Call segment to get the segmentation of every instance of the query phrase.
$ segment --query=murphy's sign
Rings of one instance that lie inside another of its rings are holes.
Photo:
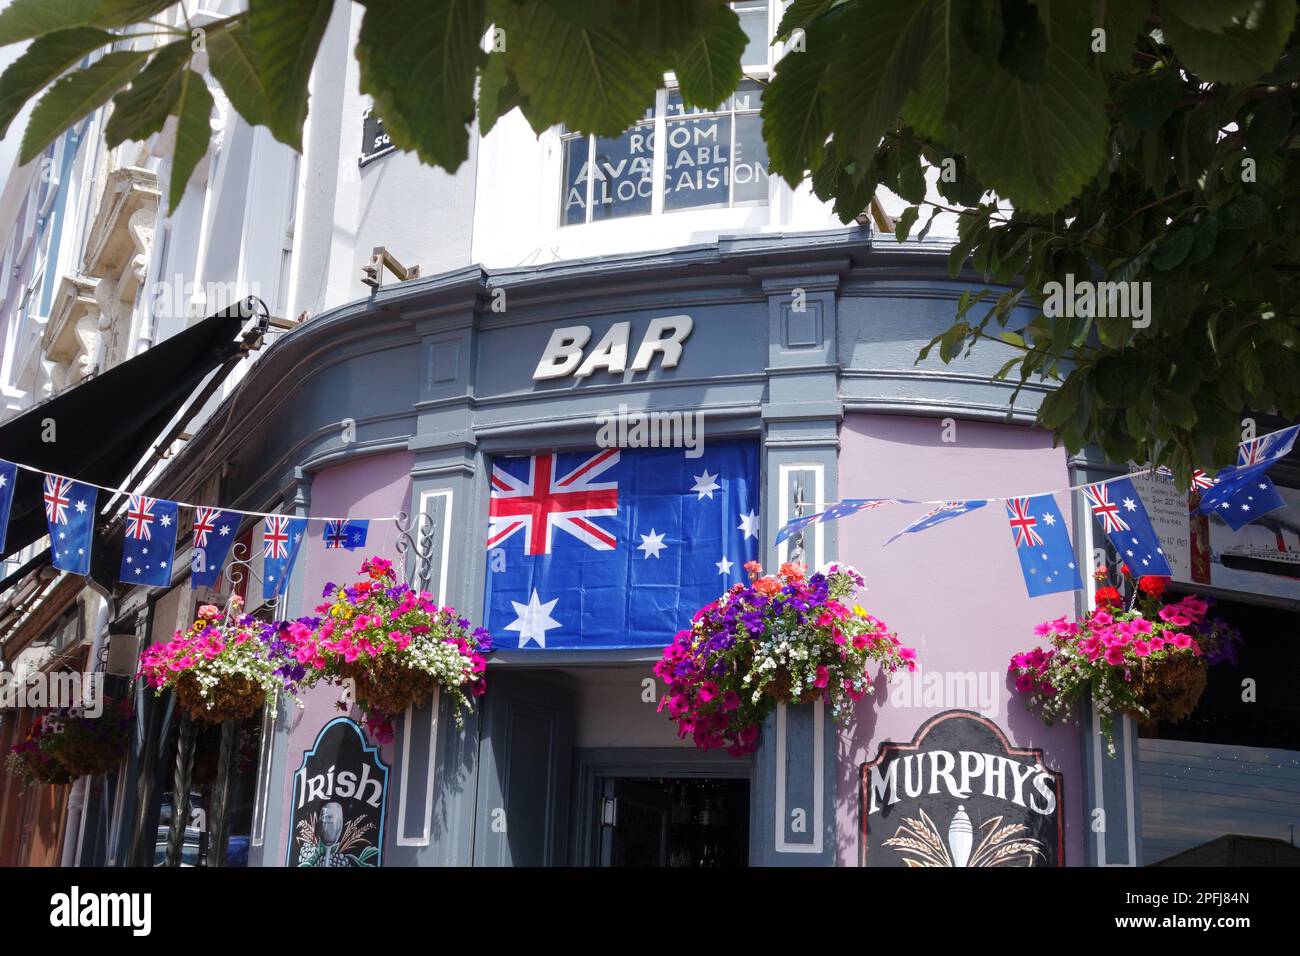
[[[911,743],[883,742],[875,761],[861,765],[860,864],[866,866],[949,867],[1013,867],[1065,865],[1061,774],[1045,769],[1041,750],[1015,749],[993,722],[971,711],[953,710],[937,715],[922,726]]]
[[[304,753],[303,760],[294,777],[291,828],[286,865],[302,867],[380,867],[382,860],[388,767],[380,760],[377,748],[368,745],[359,725],[344,716],[331,720],[319,733],[313,747]]]

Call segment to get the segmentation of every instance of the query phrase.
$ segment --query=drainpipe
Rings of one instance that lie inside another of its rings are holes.
[[[77,836],[69,859],[69,842],[65,835],[62,866],[80,866],[84,847],[86,820],[85,806],[88,801],[90,776],[81,776],[75,783],[69,798],[67,829],[68,834],[76,826]],[[85,698],[85,678],[87,674],[97,675],[102,674],[101,659],[107,638],[112,598],[110,592],[92,578],[87,577],[91,589],[99,596],[94,613],[93,634],[88,656],[86,672],[83,676],[83,703]],[[97,689],[102,698],[102,687]]]

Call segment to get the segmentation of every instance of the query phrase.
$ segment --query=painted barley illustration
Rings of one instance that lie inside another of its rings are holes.
[[[1002,825],[1004,817],[1000,815],[989,818],[979,825],[979,844],[973,844],[974,830],[963,806],[959,806],[945,838],[925,811],[921,809],[919,819],[906,818],[893,837],[884,841],[884,845],[894,847],[908,867],[1018,867],[1035,865],[1035,857],[1043,857],[1042,842],[1026,835],[1027,825],[1020,823]]]

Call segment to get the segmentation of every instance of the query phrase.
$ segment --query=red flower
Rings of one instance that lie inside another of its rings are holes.
[[[1139,579],[1138,584],[1139,589],[1144,593],[1156,598],[1161,597],[1165,590],[1167,580],[1161,577],[1149,576],[1144,576]]]
[[[1096,590],[1095,598],[1096,606],[1099,608],[1104,606],[1119,607],[1123,605],[1123,598],[1119,591],[1113,586],[1103,586]]]

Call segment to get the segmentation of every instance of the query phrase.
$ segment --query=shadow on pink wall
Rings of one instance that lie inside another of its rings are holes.
[[[841,729],[837,742],[836,830],[839,865],[858,864],[859,769],[886,740],[907,742],[928,718],[951,708],[977,710],[1003,728],[1014,746],[1042,749],[1049,768],[1063,773],[1066,863],[1083,864],[1085,813],[1078,723],[1047,728],[1023,707],[1007,675],[1010,655],[1035,645],[1034,625],[1075,611],[1071,592],[1031,599],[1027,595],[1003,505],[999,502],[917,534],[907,534],[885,547],[887,538],[929,509],[929,505],[887,506],[842,520],[838,525],[840,559],[858,567],[868,583],[860,603],[895,629],[903,643],[918,650],[919,674],[897,674],[891,686],[879,679],[876,695],[859,702],[853,723]],[[960,421],[946,431],[941,419],[849,414],[841,429],[839,497],[899,497],[930,500],[1040,493],[1069,484],[1064,448],[1053,448],[1049,433],[1020,426]],[[1068,522],[1071,512],[1068,494],[1056,498]]]

